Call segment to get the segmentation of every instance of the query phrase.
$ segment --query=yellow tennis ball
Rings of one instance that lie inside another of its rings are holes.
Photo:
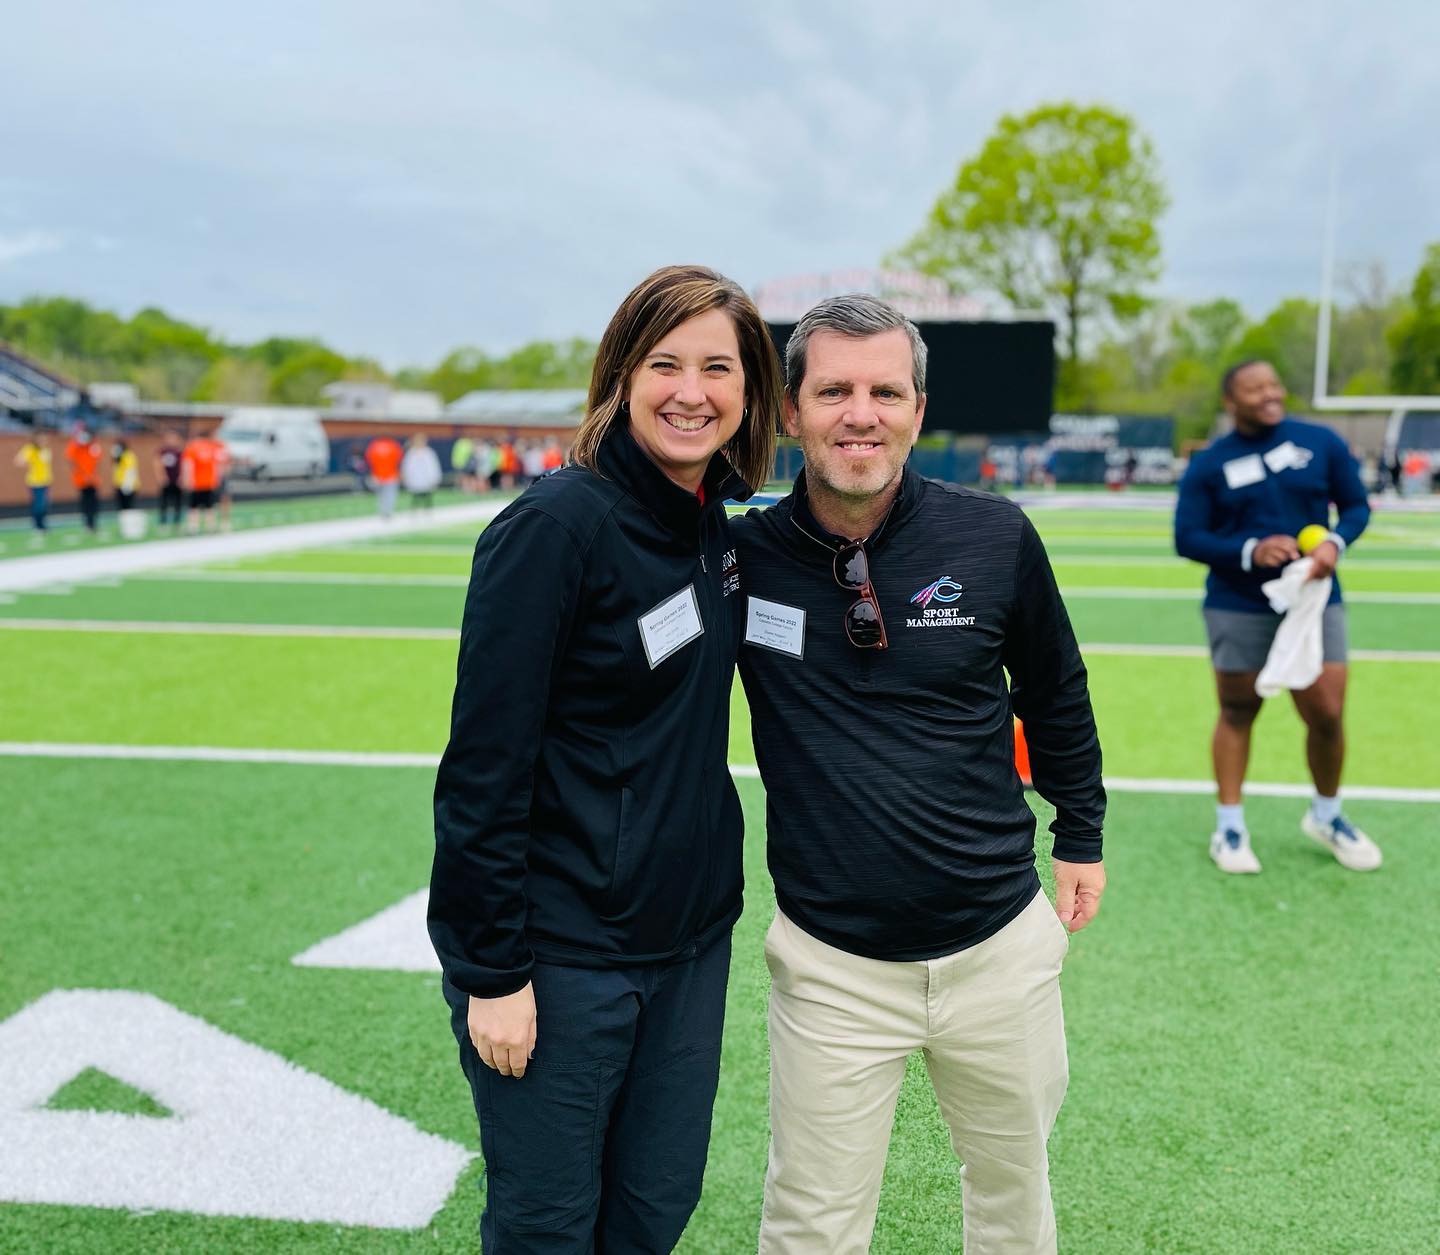
[[[1308,554],[1329,538],[1329,531],[1325,526],[1317,524],[1306,525],[1299,533],[1297,539],[1298,548],[1302,554]]]

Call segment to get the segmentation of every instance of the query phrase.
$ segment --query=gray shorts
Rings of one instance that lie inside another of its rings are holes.
[[[1258,672],[1263,669],[1282,617],[1269,611],[1245,612],[1207,608],[1203,611],[1214,669],[1223,672]],[[1348,658],[1348,642],[1344,604],[1330,604],[1324,609],[1322,621],[1322,656],[1325,663],[1346,663]]]

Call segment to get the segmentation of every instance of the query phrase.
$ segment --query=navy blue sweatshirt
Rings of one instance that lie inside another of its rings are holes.
[[[1057,807],[1053,853],[1068,862],[1099,862],[1105,804],[1099,747],[1083,662],[1040,539],[1021,509],[1001,498],[925,479],[907,467],[896,503],[866,545],[890,648],[864,651],[849,643],[842,621],[856,594],[837,585],[831,566],[840,539],[819,529],[806,505],[803,473],[791,497],[731,523],[739,546],[747,618],[739,665],[751,709],[757,757],[766,789],[769,864],[781,910],[808,933],[851,954],[898,962],[933,958],[975,945],[1012,920],[1036,893],[1035,822],[1014,767],[1013,712],[1024,720],[1036,788]],[[804,611],[803,629],[776,631],[774,624]]]
[[[1339,514],[1332,528],[1344,547],[1354,542],[1368,525],[1370,510],[1356,460],[1340,437],[1329,428],[1287,417],[1254,437],[1232,431],[1193,456],[1180,485],[1174,525],[1175,548],[1180,555],[1210,567],[1204,604],[1209,608],[1274,614],[1260,586],[1279,575],[1279,568],[1256,568],[1250,561],[1256,542],[1270,535],[1296,536],[1307,525],[1316,524],[1331,529],[1330,507],[1333,502]],[[1329,600],[1333,604],[1341,601],[1340,580],[1336,577]]]
[[[743,817],[727,765],[729,710],[741,602],[723,498],[750,495],[719,454],[704,478],[704,503],[669,481],[622,428],[609,436],[599,451],[600,474],[573,465],[539,481],[496,517],[477,543],[463,620],[450,736],[434,789],[435,847],[428,930],[447,977],[457,989],[482,998],[505,995],[527,984],[535,960],[586,967],[657,963],[692,956],[730,928],[741,911]]]

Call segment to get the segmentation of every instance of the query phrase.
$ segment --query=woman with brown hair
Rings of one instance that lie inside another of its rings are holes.
[[[462,629],[450,738],[437,779],[429,925],[479,1121],[488,1185],[480,1236],[485,1251],[670,1251],[699,1199],[717,1081],[731,930],[741,911],[742,812],[727,767],[730,690],[744,611],[724,500],[745,498],[770,475],[782,390],[779,364],[762,318],[738,285],[701,266],[657,270],[628,294],[603,335],[570,465],[536,483],[492,521],[477,543]]]

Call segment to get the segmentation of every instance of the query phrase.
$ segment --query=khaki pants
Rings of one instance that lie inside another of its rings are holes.
[[[937,960],[889,963],[855,956],[814,939],[778,911],[764,948],[773,981],[769,1012],[771,1140],[759,1250],[765,1255],[837,1255],[869,1250],[894,1113],[909,1053],[921,1049],[961,1167],[966,1255],[1055,1252],[1056,1232],[1049,1187],[1046,1142],[1067,1088],[1068,1072],[1058,977],[1069,937],[1041,891],[1011,923],[981,944]]]

